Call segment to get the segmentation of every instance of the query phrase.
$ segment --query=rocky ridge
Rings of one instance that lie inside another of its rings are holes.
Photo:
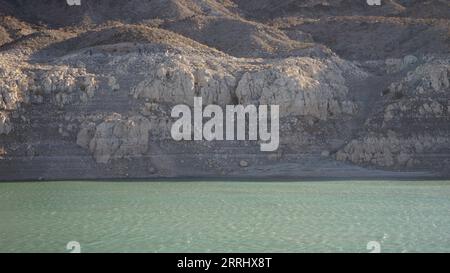
[[[87,1],[80,7],[70,7],[54,1],[34,5],[26,0],[16,2],[3,0],[0,11],[0,179],[64,179],[182,177],[266,177],[277,176],[300,177],[332,177],[346,169],[349,177],[370,177],[379,172],[383,176],[448,176],[450,161],[450,98],[449,19],[437,11],[446,7],[446,1],[426,1],[420,10],[418,2],[405,4],[401,1],[386,1],[379,9],[347,1],[264,1],[257,4],[250,1],[129,1],[125,3],[109,0]],[[177,104],[192,105],[194,96],[202,96],[204,104],[279,104],[281,111],[281,147],[276,153],[261,153],[256,142],[174,142],[170,136],[170,109]]]

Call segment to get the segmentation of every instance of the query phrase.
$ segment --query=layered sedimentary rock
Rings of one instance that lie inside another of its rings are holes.
[[[149,139],[149,132],[151,129],[150,121],[141,116],[135,116],[128,118],[123,118],[119,115],[114,115],[97,125],[91,123],[83,124],[81,129],[77,136],[77,144],[87,149],[91,152],[98,163],[107,163],[111,158],[118,159],[130,156],[137,156],[147,152]]]
[[[164,103],[186,104],[193,105],[193,96],[202,96],[206,104],[210,104],[214,103],[223,105],[231,103],[232,90],[237,81],[232,73],[237,68],[231,68],[231,71],[227,71],[223,66],[226,61],[214,60],[217,67],[211,68],[208,64],[189,60],[189,56],[178,55],[158,57],[160,56],[146,56],[145,67],[151,68],[147,71],[143,71],[145,78],[132,88],[131,93],[136,99],[147,99],[155,102]],[[155,61],[159,58],[161,62]]]
[[[448,104],[450,97],[450,86],[449,81],[450,63],[448,57],[426,57],[420,60],[413,59],[410,57],[405,60],[389,60],[388,69],[392,73],[403,70],[405,75],[402,79],[392,83],[383,93],[384,97],[383,110],[370,118],[366,124],[367,136],[352,141],[337,154],[338,160],[347,160],[360,164],[373,164],[384,167],[400,168],[418,168],[425,165],[437,169],[444,168],[448,162],[450,126],[450,111]],[[414,60],[408,63],[407,59]],[[396,69],[392,70],[393,63]]]
[[[68,7],[61,1],[47,1],[41,4],[26,0],[15,3],[3,0],[0,12],[0,179],[66,179],[188,177],[305,177],[442,176],[448,176],[450,168],[450,97],[449,20],[436,10],[447,7],[442,1],[428,1],[420,13],[417,2],[406,4],[401,1],[386,1],[382,7],[373,9],[365,4],[347,1],[199,1],[132,1],[125,3],[107,0],[83,2],[81,7]],[[204,105],[280,105],[280,147],[276,152],[261,153],[258,141],[174,141],[170,134],[172,124],[171,109],[179,103],[193,107],[194,97],[202,97]]]
[[[350,63],[341,60],[337,58],[332,58],[325,61],[316,60],[309,58],[300,58],[296,59],[288,59],[270,68],[255,72],[248,72],[244,74],[238,84],[236,91],[236,96],[240,104],[272,104],[279,105],[283,110],[281,116],[311,116],[320,119],[325,119],[343,114],[351,115],[357,113],[357,106],[348,96],[348,88],[346,85],[346,78],[342,75],[346,73],[348,77],[353,76],[352,80],[358,77],[362,79],[368,75]]]

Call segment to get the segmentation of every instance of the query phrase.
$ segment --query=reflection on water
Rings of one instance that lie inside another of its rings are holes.
[[[179,182],[143,183],[126,182],[120,183],[93,182],[11,183],[0,183],[0,252],[70,252],[65,248],[70,241],[80,242],[82,252],[369,252],[366,245],[370,242],[380,242],[381,252],[450,252],[450,182],[443,181],[403,182],[353,182],[289,182],[275,183],[233,182]]]

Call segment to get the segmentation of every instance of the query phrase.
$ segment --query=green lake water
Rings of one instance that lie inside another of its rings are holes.
[[[82,252],[369,252],[366,244],[375,240],[383,252],[450,252],[450,181],[419,181],[415,182],[395,181],[340,181],[333,182],[102,182],[0,183],[0,252],[69,252],[65,246],[71,241],[79,242]]]

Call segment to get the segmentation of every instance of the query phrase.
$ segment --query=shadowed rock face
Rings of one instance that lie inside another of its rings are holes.
[[[449,6],[449,2],[445,0],[428,0],[424,1],[420,0],[386,0],[382,1],[382,5],[367,10],[367,0],[307,0],[303,1],[289,0],[271,1],[273,0],[235,0],[239,7],[250,16],[262,19],[288,16],[307,17],[346,16],[353,16],[357,15],[368,16],[412,17],[415,18],[441,18],[449,19],[450,16],[448,12]]]
[[[160,177],[362,177],[449,176],[450,164],[450,9],[447,1],[383,1],[382,7],[370,7],[363,1],[332,0],[282,1],[269,0],[247,1],[160,0],[144,1],[82,0],[82,6],[69,6],[63,1],[0,0],[0,180],[35,179],[153,178]],[[262,153],[256,141],[216,141],[176,142],[170,137],[172,107],[177,104],[193,105],[195,96],[202,96],[204,104],[228,105],[233,104],[280,104],[280,149],[272,153]]]
[[[303,19],[292,17],[285,19],[277,19],[274,24],[279,28],[284,30],[289,37],[294,37],[298,31],[312,34],[312,40],[325,44],[338,54],[346,59],[359,60],[369,60],[395,58],[402,58],[407,55],[442,54],[449,54],[449,20],[398,18],[390,18],[367,16],[345,16],[343,17],[332,17],[319,20]]]
[[[105,0],[81,0],[82,4],[79,6],[69,6],[66,1],[54,0],[46,0],[38,2],[31,0],[2,0],[2,5],[5,13],[16,15],[25,20],[34,23],[43,23],[52,26],[59,26],[76,25],[86,23],[101,23],[110,20],[116,20],[128,22],[138,22],[143,20],[156,19],[181,19],[196,15],[205,15],[209,14],[218,16],[227,15],[234,15],[226,8],[232,5],[231,1],[221,1],[209,0],[205,1],[191,0],[152,0],[148,1],[136,0],[127,1]]]

